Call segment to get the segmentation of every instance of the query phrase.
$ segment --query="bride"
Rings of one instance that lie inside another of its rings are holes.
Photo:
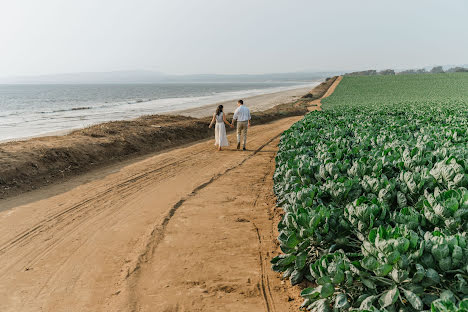
[[[218,151],[221,151],[222,146],[228,146],[229,144],[227,139],[226,132],[225,123],[230,126],[233,127],[233,125],[228,122],[223,112],[223,105],[219,105],[216,111],[213,115],[213,117],[209,126],[210,129],[213,125],[215,122],[215,145],[218,146]]]

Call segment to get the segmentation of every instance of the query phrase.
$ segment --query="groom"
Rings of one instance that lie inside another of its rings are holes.
[[[248,108],[243,105],[243,100],[239,100],[237,104],[238,106],[234,113],[233,119],[232,121],[232,125],[234,124],[234,120],[237,120],[237,149],[240,149],[241,135],[242,133],[243,135],[243,149],[245,152],[246,148],[247,130],[250,126],[250,122],[251,118],[250,111]]]

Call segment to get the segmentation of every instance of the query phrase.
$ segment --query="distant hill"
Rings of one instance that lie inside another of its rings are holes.
[[[295,82],[310,81],[328,77],[337,74],[333,72],[307,72],[285,73],[259,74],[244,74],[234,75],[212,74],[182,75],[170,75],[153,71],[117,71],[113,72],[95,72],[73,73],[33,76],[27,76],[0,78],[0,84],[116,84],[147,83],[206,82]]]
[[[234,75],[212,74],[187,75],[181,76],[166,76],[166,80],[172,82],[172,81],[177,82],[289,82],[287,81],[296,82],[306,82],[335,75],[337,73],[329,72],[298,72],[294,73],[282,73],[260,74],[244,74]]]

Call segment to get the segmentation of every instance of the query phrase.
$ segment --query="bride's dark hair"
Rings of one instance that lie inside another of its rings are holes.
[[[223,113],[223,105],[219,105],[217,108],[216,113],[216,115],[219,115],[222,111]]]

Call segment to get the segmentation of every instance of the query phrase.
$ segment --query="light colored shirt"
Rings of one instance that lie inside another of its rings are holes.
[[[236,120],[241,122],[250,120],[251,118],[250,110],[246,107],[244,105],[240,105],[235,111],[234,113],[233,120]]]

